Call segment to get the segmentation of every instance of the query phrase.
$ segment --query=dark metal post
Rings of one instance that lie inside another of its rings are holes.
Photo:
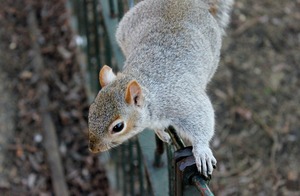
[[[168,166],[169,183],[169,196],[174,196],[175,194],[175,177],[174,173],[175,169],[175,162],[173,158],[174,153],[173,148],[174,147],[169,145],[167,148],[167,152]]]
[[[114,0],[107,0],[109,1],[110,15],[113,19],[116,15],[116,12],[114,4]]]
[[[162,156],[164,152],[164,146],[163,141],[162,141],[157,137],[159,136],[155,136],[156,143],[156,147],[154,159],[154,164],[153,162],[154,167],[161,167],[163,164],[161,158],[162,160]]]
[[[92,49],[91,44],[91,36],[89,28],[90,28],[90,24],[88,16],[89,9],[88,11],[89,2],[88,0],[84,0],[83,3],[83,8],[84,22],[84,26],[87,43],[86,50],[87,55],[87,59],[88,69],[89,73],[93,73],[92,63],[92,59],[91,50]],[[95,87],[96,84],[94,80],[93,82],[93,79],[90,79],[89,84],[90,82],[91,88],[94,92],[96,90]]]
[[[138,143],[138,141],[136,141],[137,147],[137,152],[138,156],[137,154],[138,160],[138,174],[139,184],[139,188],[140,196],[146,195],[143,193],[145,192],[144,187],[144,172],[143,167],[142,154],[140,146]]]
[[[127,144],[125,143],[121,149],[121,154],[122,152],[121,158],[122,156],[121,161],[122,166],[123,180],[123,196],[126,196],[127,194],[127,171],[126,164],[127,166],[126,162],[127,164],[126,157],[127,159],[125,152],[126,154],[126,150]]]
[[[124,8],[122,0],[118,0],[118,18],[119,20],[123,17],[124,13]]]
[[[174,145],[175,145],[176,149],[181,149],[185,147],[185,145],[183,141],[178,135],[176,132],[176,131],[171,125],[166,131],[168,132],[171,138]]]
[[[196,176],[193,176],[191,180],[191,184],[193,184],[199,191],[202,195],[207,196],[213,196],[213,194],[210,190],[205,180],[198,175],[194,175]]]
[[[129,174],[128,172],[129,177],[129,181],[130,195],[135,195],[134,186],[135,181],[134,176],[135,176],[134,172],[135,174],[134,168],[134,164],[133,147],[133,141],[131,140],[129,140],[128,148],[129,154],[129,163],[128,161],[129,169]]]
[[[95,78],[99,78],[97,77],[100,70],[101,65],[100,52],[100,47],[99,34],[98,27],[99,29],[98,8],[97,10],[98,4],[98,0],[93,0],[93,19],[94,25],[93,23],[94,31],[94,40],[95,54],[94,54],[96,58],[96,67],[94,67],[96,76]],[[100,85],[98,81],[97,85],[98,83],[98,89],[100,89]]]
[[[192,185],[196,187],[200,192],[201,194],[199,195],[208,196],[212,196],[213,194],[210,190],[207,184],[208,179],[205,179],[205,177],[200,175],[196,166],[195,159],[192,152],[192,148],[191,146],[187,147],[185,147],[185,145],[181,138],[178,135],[173,127],[169,127],[167,131],[170,135],[172,139],[173,143],[177,150],[174,155],[174,165],[175,175],[174,172],[175,178],[175,185],[171,191],[174,191],[175,196],[182,196],[184,188],[184,186],[188,185]]]

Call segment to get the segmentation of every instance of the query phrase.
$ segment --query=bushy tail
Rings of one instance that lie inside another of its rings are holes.
[[[230,19],[230,15],[231,11],[234,1],[235,0],[210,0],[210,9],[211,13],[215,16],[218,23],[220,27],[224,30],[228,26]]]

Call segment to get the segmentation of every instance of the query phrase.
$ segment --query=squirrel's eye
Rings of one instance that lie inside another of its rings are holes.
[[[124,126],[124,124],[125,123],[121,122],[117,124],[113,127],[112,131],[113,133],[117,133],[123,130]]]

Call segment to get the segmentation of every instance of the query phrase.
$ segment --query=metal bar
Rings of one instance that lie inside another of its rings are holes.
[[[175,169],[175,190],[174,188],[175,192],[175,196],[182,196],[183,194],[183,177],[180,170],[178,169],[180,165],[176,162]]]
[[[74,16],[76,19],[77,20],[75,26],[77,31],[79,35],[82,35],[81,28],[80,28],[82,24],[80,24],[81,20],[80,16],[80,12],[83,10],[78,8],[80,8],[80,1],[73,0],[69,2],[71,2],[72,11],[74,15]]]
[[[146,195],[143,193],[145,192],[144,189],[144,172],[143,168],[142,155],[141,148],[138,142],[139,141],[136,141],[137,149],[138,166],[138,171],[139,187],[139,192],[140,196]]]
[[[121,163],[120,149],[116,149],[114,152],[115,156],[116,154],[115,159],[115,161],[116,165],[115,163],[116,177],[116,185],[117,189],[118,189],[122,188],[120,186],[120,178],[121,180],[120,174],[120,170],[121,166],[120,161]]]
[[[129,184],[130,191],[130,195],[134,195],[134,178],[135,180],[134,175],[135,174],[134,167],[134,163],[133,148],[133,144],[132,140],[129,140],[129,146],[128,144],[129,154],[129,160],[130,160],[128,164],[129,164],[130,168],[129,169],[129,180],[130,186]]]
[[[121,164],[122,164],[123,176],[123,196],[126,196],[127,194],[127,168],[126,170],[127,157],[125,156],[126,152],[126,142],[121,149],[122,149],[122,157],[121,155],[122,159]]]
[[[177,165],[174,165],[175,168],[172,172],[175,178],[173,182],[172,177],[169,173],[171,182],[170,183],[174,186],[169,189],[174,191],[175,196],[181,196],[183,193],[183,188],[184,190],[183,184],[187,184],[182,182],[185,181],[183,180],[190,179],[188,184],[192,185],[197,188],[201,195],[206,196],[212,196],[213,194],[210,190],[207,184],[207,181],[202,177],[200,175],[197,170],[196,165],[193,171],[192,169],[193,176],[190,176],[184,173],[184,177],[182,173],[183,172],[178,169],[180,164],[180,157],[191,157],[193,156],[192,151],[192,147],[185,147],[185,145],[181,138],[179,137],[174,128],[170,126],[167,130],[170,135],[174,145],[176,147],[177,151],[176,150],[174,159]],[[168,157],[169,160],[172,157]],[[171,183],[174,182],[173,184]]]
[[[112,52],[110,41],[107,35],[107,33],[108,33],[106,29],[105,28],[105,33],[104,37],[105,41],[104,39],[105,45],[105,64],[109,65],[109,66],[113,67],[112,62]]]
[[[112,0],[107,0],[109,1],[109,5],[110,15],[113,19],[114,18],[116,13],[115,14],[115,10],[114,1]]]
[[[153,162],[154,167],[158,167],[157,168],[161,167],[163,163],[162,160],[162,156],[164,152],[164,146],[163,141],[160,140],[156,134],[155,136],[156,144],[156,148],[154,158],[154,164]]]
[[[182,139],[180,138],[176,132],[177,131],[173,128],[175,127],[169,126],[166,131],[168,132],[171,138],[174,145],[175,145],[176,149],[180,149],[185,147],[185,145]]]
[[[88,10],[88,0],[84,0],[83,3],[83,8],[84,22],[84,26],[85,32],[87,43],[87,47],[85,49],[87,54],[87,58],[88,68],[89,73],[92,73],[92,63],[91,58],[92,60],[91,49],[91,45],[90,34],[89,27]],[[95,82],[90,78],[90,81],[89,81],[92,91],[94,91]]]
[[[149,179],[150,185],[149,189],[153,191],[153,195],[158,196],[166,196],[168,193],[168,168],[167,164],[164,164],[160,167],[158,168],[153,166],[153,156],[155,152],[156,147],[155,140],[155,134],[153,130],[147,129],[138,135],[139,142],[141,147],[141,150],[143,157],[145,169]],[[162,155],[162,162],[167,163],[167,158],[165,153],[163,157]]]
[[[167,149],[167,153],[168,167],[168,171],[169,187],[169,196],[174,196],[175,190],[175,173],[174,162],[175,162],[173,158],[173,153],[174,155],[173,149],[172,151],[173,146],[168,146]]]
[[[93,0],[92,4],[93,6],[93,18],[94,26],[93,24],[94,30],[94,38],[95,38],[94,42],[95,50],[95,54],[94,54],[96,58],[96,66],[94,67],[95,71],[94,73],[96,81],[97,81],[98,77],[97,77],[100,70],[101,65],[100,52],[100,47],[99,34],[98,27],[99,23],[98,16],[97,8],[98,4],[98,0]],[[97,89],[98,91],[101,87],[99,82],[97,82]]]
[[[115,59],[117,63],[118,70],[122,70],[123,64],[125,60],[125,59],[116,41],[115,36],[116,28],[118,24],[118,18],[112,18],[110,17],[109,8],[109,4],[107,0],[100,0],[102,8],[102,11],[104,19],[105,25],[111,46]],[[108,0],[111,1],[113,0]]]
[[[195,186],[201,194],[201,195],[206,196],[212,196],[214,195],[210,190],[206,182],[203,178],[198,175],[194,175],[196,176],[192,177],[191,184]]]
[[[118,18],[119,20],[123,17],[124,13],[124,6],[122,5],[124,5],[122,1],[123,0],[118,0]]]

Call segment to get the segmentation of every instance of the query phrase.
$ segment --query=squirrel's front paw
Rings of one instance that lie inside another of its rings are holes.
[[[194,145],[193,150],[193,152],[195,159],[197,167],[200,173],[207,177],[212,175],[213,170],[216,166],[217,161],[216,160],[212,153],[211,149],[209,147],[205,147],[199,146],[201,147],[195,147]]]
[[[169,134],[163,130],[155,130],[156,135],[164,142],[165,142],[169,144],[171,143],[171,138]]]

